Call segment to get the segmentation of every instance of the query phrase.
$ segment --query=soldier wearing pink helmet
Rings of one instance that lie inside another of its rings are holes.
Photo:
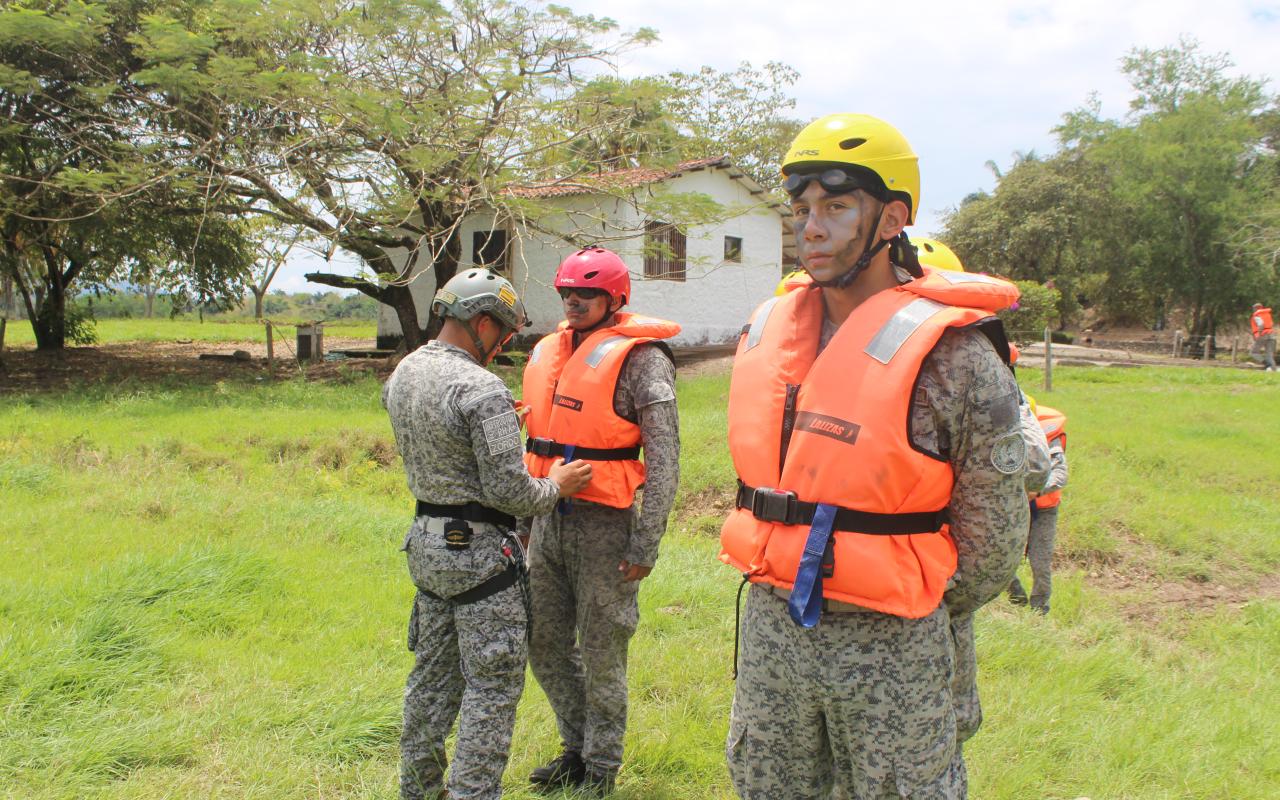
[[[680,332],[677,323],[622,311],[632,294],[628,269],[617,253],[589,246],[563,259],[554,283],[562,299],[565,321],[533,348],[524,374],[523,403],[528,407],[526,463],[534,477],[544,474],[558,458],[589,461],[594,480],[551,513],[532,519],[529,563],[532,601],[530,664],[556,715],[563,753],[529,777],[537,790],[551,792],[572,786],[599,798],[611,794],[622,759],[627,707],[626,661],[629,642],[638,622],[638,587],[655,563],[678,481],[679,437],[674,360],[665,340]]]

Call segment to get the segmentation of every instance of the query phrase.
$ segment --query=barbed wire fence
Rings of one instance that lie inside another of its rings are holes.
[[[1054,348],[1065,344],[1100,351],[1123,351],[1128,356],[1153,357],[1174,362],[1221,362],[1232,364],[1255,361],[1260,362],[1259,352],[1252,336],[1239,334],[1227,335],[1214,334],[1191,336],[1178,330],[1168,333],[1153,333],[1143,338],[1120,338],[1109,336],[1104,332],[1086,331],[1071,337],[1071,341],[1054,341],[1052,329],[1046,328],[1040,330],[1024,329],[1008,329],[1006,333],[1010,341],[1026,345],[1043,344],[1043,354],[1036,353],[1036,361],[1043,357],[1046,391],[1051,390],[1053,365],[1055,361]],[[1087,354],[1074,354],[1085,358],[1090,358]],[[1107,360],[1100,352],[1100,360]]]

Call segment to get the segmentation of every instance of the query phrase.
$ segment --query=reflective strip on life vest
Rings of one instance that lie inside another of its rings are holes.
[[[751,324],[748,332],[745,350],[750,350],[759,344],[763,335],[770,314],[780,297],[774,297],[764,302],[759,308],[756,315]]]
[[[536,363],[539,361],[541,354],[542,344],[540,340],[531,351],[528,358],[528,363]]]
[[[933,274],[953,284],[973,283],[1000,284],[998,280],[986,275],[970,273],[965,273],[946,271],[938,271]]]
[[[888,364],[910,336],[931,318],[949,307],[941,303],[924,298],[920,298],[911,302],[895,313],[874,336],[868,344],[864,351],[867,355],[883,364]]]
[[[611,350],[633,337],[621,336],[619,335],[606,338],[593,348],[593,350],[586,356],[585,361],[586,365],[592,368],[598,367]]]

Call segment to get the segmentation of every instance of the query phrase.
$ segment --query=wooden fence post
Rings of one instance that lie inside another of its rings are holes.
[[[1173,343],[1173,348],[1172,357],[1176,358],[1180,357],[1182,336],[1181,331],[1175,331]]]
[[[1236,363],[1237,357],[1237,344],[1238,338],[1233,336],[1231,342],[1231,361],[1233,364]]]
[[[266,336],[267,359],[268,365],[268,375],[274,375],[274,357],[273,334],[273,327],[270,320],[264,320]]]
[[[1044,333],[1044,389],[1047,393],[1052,391],[1052,368],[1053,364],[1052,351],[1052,338],[1050,328],[1046,326]]]

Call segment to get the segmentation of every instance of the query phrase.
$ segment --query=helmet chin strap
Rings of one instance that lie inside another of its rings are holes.
[[[501,345],[502,336],[500,336],[493,346],[487,348],[472,325],[470,320],[459,320],[470,336],[473,344],[481,357],[481,366],[488,365]]]
[[[844,289],[850,286],[869,265],[873,257],[889,244],[891,240],[881,239],[873,246],[869,239],[861,256],[850,270],[832,279],[824,281],[814,278],[814,283],[822,288]],[[870,236],[874,236],[878,230],[886,205],[882,203]]]

